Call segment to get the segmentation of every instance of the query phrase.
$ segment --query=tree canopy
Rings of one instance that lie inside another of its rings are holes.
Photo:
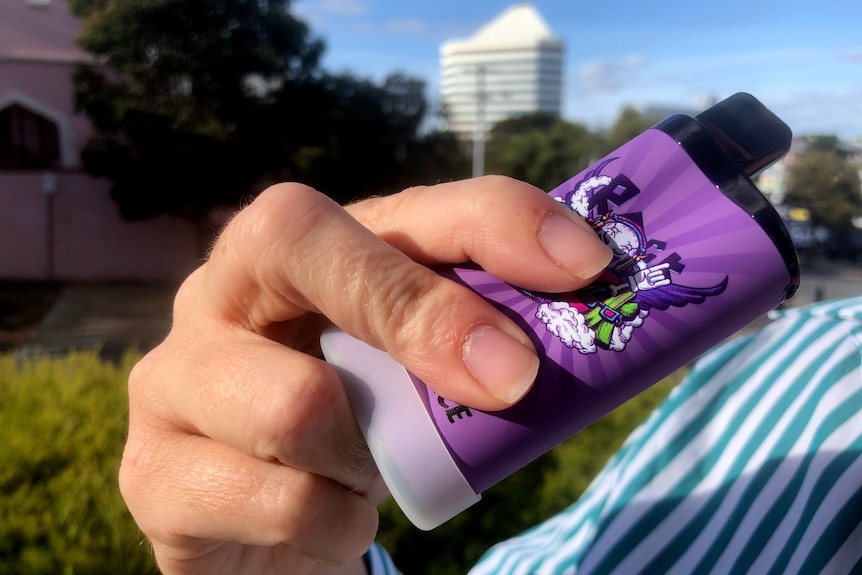
[[[631,107],[623,109],[615,122],[609,129],[602,131],[592,131],[582,124],[568,121],[554,115],[544,114],[528,114],[501,121],[491,129],[486,147],[486,165],[489,171],[521,179],[548,191],[570,178],[577,173],[655,124],[662,118],[642,113]]]
[[[428,177],[426,165],[436,165],[437,178],[464,174],[467,166],[450,158],[426,156],[442,152],[440,141],[448,141],[447,134],[420,132],[428,110],[424,82],[396,72],[379,84],[347,74],[329,74],[319,64],[325,45],[290,10],[290,2],[259,0],[160,0],[71,0],[72,8],[85,24],[78,43],[93,55],[98,64],[82,67],[76,76],[76,106],[90,117],[97,133],[82,152],[86,170],[113,181],[112,192],[126,218],[147,218],[166,211],[196,218],[215,205],[237,205],[241,198],[259,191],[267,183],[287,179],[305,182],[344,202],[367,194],[394,191],[410,177]]]
[[[549,191],[597,159],[597,151],[600,147],[601,139],[582,125],[568,122],[557,117],[543,114],[533,114],[502,121],[491,130],[486,147],[486,164],[489,171],[503,174],[526,181],[542,189]]]
[[[662,116],[651,114],[645,114],[630,106],[627,106],[622,109],[614,124],[606,134],[604,152],[608,153],[619,147],[663,119]]]
[[[835,137],[816,138],[810,146],[801,152],[793,163],[788,166],[786,184],[785,202],[793,206],[809,209],[814,223],[837,229],[851,228],[853,219],[862,216],[862,187],[860,183],[859,166],[854,164],[840,148]]]
[[[217,205],[239,206],[243,198],[255,195],[268,184],[286,180],[305,182],[343,203],[366,196],[394,192],[408,185],[427,184],[468,176],[469,167],[463,144],[451,133],[426,129],[430,107],[424,81],[398,71],[379,81],[325,71],[320,62],[326,46],[291,10],[291,0],[68,0],[84,26],[78,43],[94,56],[94,63],[81,67],[76,75],[76,106],[90,118],[96,132],[81,154],[85,170],[112,181],[112,193],[125,217],[135,220],[166,212],[198,218]],[[493,127],[487,140],[485,164],[490,172],[508,175],[549,190],[660,120],[626,107],[608,131],[596,132],[554,116],[534,114],[506,120]],[[818,223],[841,228],[861,214],[858,172],[835,137],[818,137],[788,171],[787,202],[809,209]]]

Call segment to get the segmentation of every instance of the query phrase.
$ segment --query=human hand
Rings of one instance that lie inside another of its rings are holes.
[[[670,263],[664,263],[654,266],[645,268],[638,271],[629,277],[629,288],[634,292],[645,291],[667,286],[671,283]]]
[[[373,541],[377,526],[376,506],[387,494],[353,418],[344,389],[334,370],[319,358],[319,334],[329,322],[387,352],[448,399],[480,409],[499,410],[517,401],[531,385],[539,364],[528,338],[506,317],[473,292],[432,272],[427,266],[473,260],[498,277],[528,289],[565,292],[583,286],[609,263],[612,254],[580,217],[535,188],[507,178],[489,177],[420,188],[342,208],[317,192],[295,183],[272,187],[239,213],[223,231],[208,260],[185,281],[175,299],[173,328],[165,341],[135,366],[129,381],[130,414],[129,435],[120,472],[121,490],[131,512],[151,544],[165,574],[295,574],[329,572],[326,564],[362,573],[360,557]]]

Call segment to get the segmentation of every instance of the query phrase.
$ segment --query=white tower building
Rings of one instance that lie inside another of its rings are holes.
[[[445,42],[440,49],[442,76],[442,96],[447,114],[449,129],[468,139],[478,142],[484,141],[486,130],[500,120],[528,113],[543,112],[560,115],[562,94],[563,42],[553,36],[548,26],[531,4],[518,4],[509,8],[496,18],[482,27],[470,38]]]

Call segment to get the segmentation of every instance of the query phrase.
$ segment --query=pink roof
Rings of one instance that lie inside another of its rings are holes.
[[[62,0],[0,0],[0,59],[15,59],[65,61],[74,61],[87,59],[88,55],[76,45],[75,40],[81,29],[81,23],[72,15],[66,2]]]

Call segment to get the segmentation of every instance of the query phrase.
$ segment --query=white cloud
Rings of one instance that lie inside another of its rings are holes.
[[[598,61],[590,62],[582,66],[578,71],[576,79],[576,84],[581,91],[595,93],[615,92],[632,83],[638,72],[649,65],[649,60],[643,55],[633,55],[623,59],[610,61]]]
[[[320,11],[328,14],[339,15],[345,15],[354,16],[367,13],[368,8],[362,0],[318,0],[312,3],[316,5]]]
[[[391,20],[384,23],[382,27],[382,31],[385,35],[392,36],[415,35],[425,35],[428,31],[427,23],[417,19],[405,19],[401,20]]]
[[[394,37],[405,37],[439,41],[465,33],[465,25],[449,21],[433,22],[417,18],[383,19],[373,10],[369,0],[299,0],[292,5],[293,11],[317,30],[334,34],[350,31],[361,33],[367,38],[377,37],[378,41]]]
[[[369,12],[367,4],[362,0],[304,0],[293,3],[292,7],[292,11],[301,18],[305,20],[314,27],[325,26],[328,21],[334,17],[355,17],[363,15]]]
[[[862,125],[858,122],[862,115],[862,85],[858,85],[854,88],[842,89],[806,89],[766,95],[763,99],[791,128],[797,134],[833,134],[849,140],[862,140]]]
[[[845,62],[853,64],[862,64],[862,51],[856,50],[839,51],[836,57],[838,61]]]

